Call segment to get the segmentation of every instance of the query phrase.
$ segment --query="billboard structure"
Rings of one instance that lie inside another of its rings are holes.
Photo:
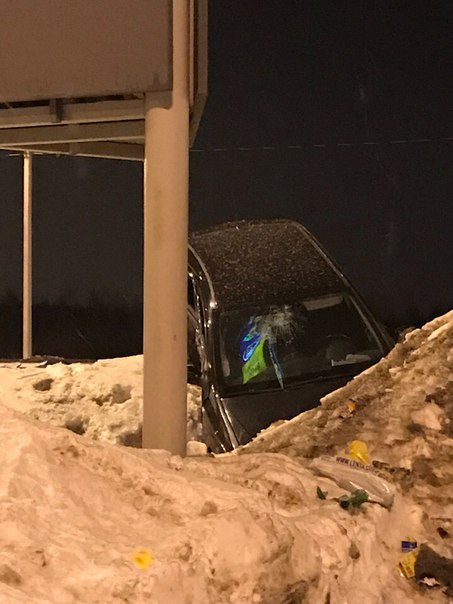
[[[172,0],[88,0],[74,0],[59,2],[52,0],[0,0],[0,148],[59,154],[68,154],[136,160],[144,160],[145,116],[145,93],[152,93],[156,104],[167,107],[171,104],[172,84],[172,21],[173,5]],[[207,0],[181,0],[189,4],[189,83],[190,135],[193,142],[207,95]]]
[[[13,0],[0,0],[0,149],[24,151],[24,356],[31,356],[31,159],[33,153],[64,154],[144,161],[144,375],[143,444],[148,447],[168,449],[174,453],[185,454],[186,442],[187,278],[189,146],[194,139],[207,94],[207,0]]]

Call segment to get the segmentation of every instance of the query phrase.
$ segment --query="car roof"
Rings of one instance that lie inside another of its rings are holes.
[[[191,246],[207,270],[217,302],[224,308],[234,308],[250,305],[289,302],[304,298],[315,297],[344,290],[347,285],[345,278],[308,230],[299,222],[287,219],[258,220],[230,222],[192,233],[190,237]]]

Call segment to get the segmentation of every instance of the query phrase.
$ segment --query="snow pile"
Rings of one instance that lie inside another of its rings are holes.
[[[184,459],[159,451],[148,451],[89,440],[70,431],[46,425],[0,405],[1,468],[0,481],[0,602],[16,603],[157,604],[363,604],[451,602],[442,587],[429,588],[400,576],[397,569],[401,554],[401,541],[410,538],[430,545],[442,556],[453,558],[452,531],[453,312],[408,335],[382,362],[325,399],[321,407],[264,432],[238,454]],[[30,414],[56,418],[55,412],[46,414],[38,408],[82,408],[85,403],[98,412],[91,434],[117,442],[119,431],[102,426],[130,400],[139,399],[140,361],[139,357],[85,366],[54,366],[32,377],[33,369],[0,369],[3,401]],[[340,507],[337,499],[346,492],[333,481],[316,475],[310,467],[313,458],[343,452],[353,438],[366,441],[380,473],[395,485],[396,493],[392,508],[365,502],[353,513]],[[113,388],[112,384],[131,387],[126,400]],[[36,390],[37,380],[54,379],[49,389]],[[327,500],[319,499],[318,492],[327,493]],[[58,398],[59,388],[69,394]]]
[[[18,364],[8,363],[0,366],[0,401],[9,407],[27,414],[36,419],[64,427],[93,439],[137,447],[141,447],[143,388],[143,356],[103,360],[93,363],[53,364],[42,367],[36,364]],[[188,440],[197,439],[199,432],[200,388],[188,384],[187,398],[188,410]]]
[[[396,573],[400,535],[423,535],[421,508],[399,496],[391,512],[370,503],[357,516],[341,509],[335,501],[321,501],[315,497],[317,484],[333,495],[341,491],[326,479],[320,479],[288,457],[272,454],[182,460],[163,452],[151,452],[90,441],[69,431],[38,424],[1,406],[1,455],[0,502],[3,526],[0,535],[0,601],[11,603],[75,603],[220,604],[259,603],[264,604],[394,602],[444,601],[437,592],[426,599]],[[149,552],[151,564],[138,566],[133,561],[136,550]]]

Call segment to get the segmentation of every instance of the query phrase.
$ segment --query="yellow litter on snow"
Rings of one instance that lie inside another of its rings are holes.
[[[350,443],[349,448],[349,457],[355,460],[365,464],[370,464],[370,459],[367,446],[365,442],[359,440],[355,440]]]
[[[142,550],[138,550],[134,552],[131,558],[136,567],[143,570],[147,568],[153,564],[155,560],[155,558],[149,550],[144,549]]]
[[[419,552],[419,548],[413,550],[402,555],[398,564],[398,568],[400,575],[408,579],[412,579],[415,575],[415,565]]]

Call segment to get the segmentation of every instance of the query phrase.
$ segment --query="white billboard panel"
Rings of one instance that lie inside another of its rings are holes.
[[[0,0],[0,102],[15,102],[48,99],[125,95],[147,91],[163,91],[172,89],[172,0]]]

